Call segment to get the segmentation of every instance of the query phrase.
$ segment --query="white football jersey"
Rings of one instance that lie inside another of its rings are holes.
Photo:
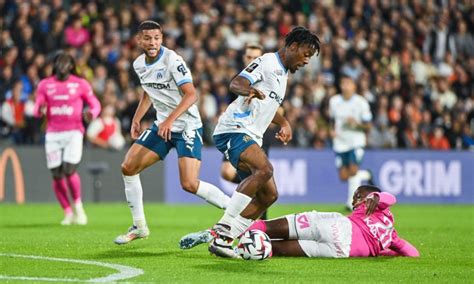
[[[266,97],[262,100],[254,98],[249,105],[245,103],[246,96],[240,96],[230,104],[226,110],[221,116],[213,134],[232,133],[245,133],[250,136],[261,146],[263,135],[273,119],[285,96],[288,76],[288,72],[283,65],[278,53],[266,53],[249,64],[239,75],[249,80],[253,88],[260,90]]]
[[[346,124],[348,118],[352,117],[357,123],[368,122],[372,121],[372,114],[368,103],[366,99],[360,95],[354,94],[349,100],[345,100],[342,95],[336,95],[331,98],[329,102],[329,111],[331,118],[333,118],[335,122],[335,137],[333,141],[333,147],[334,151],[339,153],[366,146],[366,136],[364,131],[348,128]]]
[[[154,122],[158,125],[165,120],[181,101],[183,94],[178,87],[184,84],[192,82],[192,77],[191,72],[182,58],[173,51],[161,45],[158,57],[155,62],[148,64],[145,61],[145,54],[140,55],[133,63],[133,67],[140,80],[141,85],[150,98],[156,111],[156,116],[157,120]],[[194,104],[179,117],[174,121],[171,132],[181,132],[185,130],[193,130],[202,127],[202,123],[197,106]]]

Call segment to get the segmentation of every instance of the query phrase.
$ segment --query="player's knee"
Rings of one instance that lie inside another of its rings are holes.
[[[181,180],[181,185],[184,190],[191,193],[195,194],[197,191],[199,184],[200,183],[196,180],[197,181],[187,180],[183,180],[182,182]]]
[[[121,165],[122,174],[126,176],[131,176],[135,175],[139,173],[139,168],[138,166],[133,164],[126,161],[124,161]]]
[[[343,172],[339,172],[339,176],[340,180],[345,181],[347,181],[349,177],[349,175],[347,171],[341,171]]]
[[[264,183],[265,182],[269,180],[269,179],[273,177],[273,167],[270,163],[266,163],[265,166],[264,166],[256,171],[256,175],[260,177]]]
[[[62,172],[62,167],[58,167],[58,168],[51,169],[51,172],[53,179],[57,180],[60,179],[64,178],[64,175],[65,177],[63,170]]]
[[[223,167],[221,170],[221,174],[222,178],[228,181],[231,181],[231,183],[234,179],[236,174],[234,169],[230,169],[227,167]]]

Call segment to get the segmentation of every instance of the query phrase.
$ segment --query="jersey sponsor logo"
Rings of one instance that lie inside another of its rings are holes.
[[[258,64],[254,62],[250,64],[245,70],[246,71],[249,73],[252,73],[258,66]]]
[[[63,95],[57,95],[53,97],[53,100],[69,100],[69,95],[65,94]]]
[[[184,67],[184,63],[182,63],[177,67],[177,71],[181,73],[183,76],[188,73],[188,72],[185,66]]]
[[[273,99],[277,102],[279,103],[277,104],[281,104],[283,100],[283,98],[274,92],[272,90],[269,95],[269,97]]]
[[[70,116],[73,114],[74,110],[75,109],[71,106],[67,105],[60,105],[62,106],[57,106],[51,107],[50,111],[51,115],[64,116]]]
[[[156,89],[170,89],[170,85],[169,83],[165,84],[159,83],[146,83],[144,84],[147,88],[148,87]]]

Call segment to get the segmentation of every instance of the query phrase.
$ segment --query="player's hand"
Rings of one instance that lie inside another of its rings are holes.
[[[158,135],[166,141],[166,142],[171,140],[171,130],[173,121],[170,121],[167,119],[160,124],[158,128]]]
[[[356,120],[352,117],[349,117],[348,119],[347,117],[346,124],[349,128],[354,129],[356,128],[358,124]]]
[[[375,194],[372,194],[367,197],[365,202],[366,204],[366,216],[370,216],[376,209],[379,203],[379,196]]]
[[[132,121],[130,133],[133,140],[137,140],[140,135],[142,131],[141,130],[141,125],[139,121]]]
[[[245,100],[246,105],[247,104],[250,104],[252,99],[256,98],[260,100],[263,100],[265,97],[265,95],[260,91],[254,88],[251,88],[249,94]]]
[[[86,122],[88,123],[92,121],[93,118],[93,114],[89,111],[87,111],[83,113],[83,117],[85,121]]]
[[[288,142],[292,140],[292,130],[290,125],[288,124],[283,126],[282,126],[280,130],[275,136],[275,138],[279,140],[286,146]]]

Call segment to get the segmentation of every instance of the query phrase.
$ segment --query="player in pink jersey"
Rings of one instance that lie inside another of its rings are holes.
[[[53,62],[53,75],[40,81],[37,88],[34,114],[37,118],[45,113],[47,121],[47,125],[45,146],[47,162],[47,168],[51,170],[53,177],[53,188],[57,198],[66,215],[60,224],[64,225],[76,224],[83,225],[87,224],[87,217],[82,206],[80,178],[76,170],[82,156],[83,138],[84,131],[83,118],[87,121],[97,117],[101,109],[100,103],[95,96],[89,83],[75,74],[75,63],[73,57],[65,53],[58,53]],[[74,213],[70,203],[67,191],[68,187],[74,203]],[[84,102],[90,107],[84,113]]]
[[[333,212],[319,212],[315,211],[289,215],[284,217],[268,221],[256,221],[249,229],[258,229],[267,233],[271,239],[278,239],[272,242],[273,256],[337,257],[335,258],[348,257],[399,256],[418,257],[419,253],[416,248],[407,241],[399,238],[394,226],[394,218],[389,207],[396,203],[396,198],[389,193],[381,192],[376,186],[363,185],[358,188],[354,194],[352,204],[354,209],[353,213],[346,217],[339,213]]]
[[[396,203],[396,198],[374,186],[366,185],[359,187],[354,194],[352,203],[354,210],[351,215],[345,216],[336,212],[319,212],[315,211],[289,215],[279,218],[267,221],[260,220],[253,223],[248,230],[256,229],[266,232],[272,240],[273,256],[336,257],[334,258],[353,257],[386,256],[402,256],[419,257],[419,252],[408,242],[399,238],[394,228],[394,219],[389,207]],[[202,243],[209,242],[214,238],[210,229],[199,233],[187,235],[185,241],[181,240],[180,245],[182,249],[188,249]]]

